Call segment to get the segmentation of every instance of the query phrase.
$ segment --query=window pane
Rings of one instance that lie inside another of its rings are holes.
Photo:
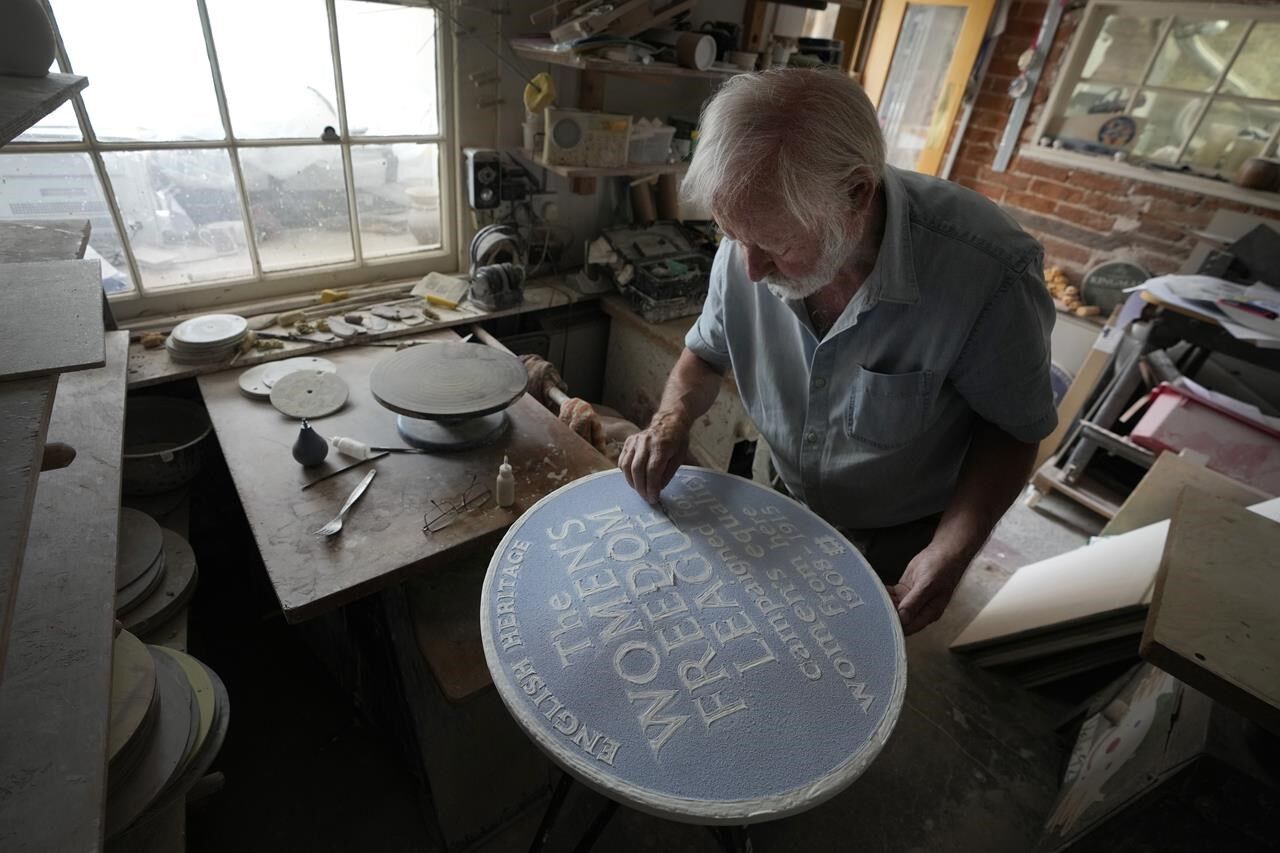
[[[1202,103],[1200,97],[1144,90],[1139,95],[1138,104],[1132,113],[1141,120],[1137,141],[1133,149],[1134,154],[1151,159],[1173,162],[1183,142],[1189,135]]]
[[[1280,62],[1277,58],[1280,53],[1280,22],[1272,21],[1256,23],[1222,87],[1223,92],[1255,98],[1280,99]]]
[[[1139,83],[1157,44],[1161,27],[1164,19],[1155,17],[1135,17],[1117,14],[1111,14],[1106,16],[1083,68],[1082,76],[1117,82]]]
[[[1280,105],[1266,106],[1217,101],[1210,107],[1182,159],[1199,170],[1220,174],[1230,178],[1248,157],[1261,156],[1267,141],[1280,123]]]
[[[336,6],[346,107],[350,135],[436,134],[439,128],[436,71],[435,15],[430,9],[394,6],[383,3],[340,0]]]
[[[1133,89],[1126,87],[1113,86],[1109,84],[1082,82],[1075,86],[1063,113],[1067,116],[1123,112],[1126,108]]]
[[[435,249],[441,245],[441,226],[438,179],[438,151],[436,145],[404,143],[392,145],[357,145],[352,147],[352,159],[360,230],[364,256],[373,257]]]
[[[908,5],[894,51],[878,113],[887,145],[887,162],[902,168],[914,169],[921,153],[927,146],[938,103],[966,12],[965,7],[916,4]]]
[[[1229,61],[1247,26],[1245,21],[1213,20],[1190,21],[1176,19],[1148,78],[1149,84],[1202,92],[1211,91]]]
[[[46,141],[53,142],[80,141],[82,137],[74,110],[69,100],[16,137],[15,142],[39,142]]]
[[[240,138],[319,138],[325,126],[339,127],[327,15],[324,3],[317,0],[208,0],[207,4],[234,135]],[[282,37],[287,32],[287,61],[281,61]]]
[[[349,222],[349,211],[340,147],[333,146],[299,146],[241,149],[239,154],[249,197],[261,264],[267,270],[303,267],[350,260],[354,258]]]
[[[164,150],[140,152],[108,152],[103,155],[145,288],[161,288],[193,282],[248,276],[251,270],[240,207],[227,152],[223,150]]]
[[[98,0],[52,0],[53,9],[74,71],[91,79],[91,85],[82,93],[92,126],[98,138],[111,141],[146,140],[214,139],[224,136],[214,94],[204,39],[195,3],[170,0],[132,0],[126,5]]]
[[[85,253],[85,259],[100,259],[104,289],[109,293],[126,292],[133,289],[126,258],[99,183],[88,155],[83,153],[0,154],[0,219],[32,222],[60,220],[89,220],[91,224],[90,241]]]

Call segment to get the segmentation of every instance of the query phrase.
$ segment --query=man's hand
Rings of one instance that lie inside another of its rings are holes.
[[[689,443],[689,425],[677,416],[660,412],[653,419],[648,428],[627,438],[619,457],[618,463],[628,483],[651,504],[657,503],[661,490],[668,484],[686,455]]]
[[[970,560],[949,554],[931,545],[916,555],[908,565],[899,583],[888,589],[891,598],[896,605],[904,633],[908,635],[915,633],[936,621],[942,615]]]

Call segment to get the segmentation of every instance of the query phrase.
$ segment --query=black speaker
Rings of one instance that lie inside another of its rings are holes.
[[[486,210],[498,207],[501,201],[501,156],[498,151],[492,149],[464,148],[468,203],[473,210]]]

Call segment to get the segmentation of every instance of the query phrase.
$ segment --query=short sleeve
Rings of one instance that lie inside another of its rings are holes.
[[[1052,433],[1057,421],[1050,379],[1051,335],[1056,313],[1042,276],[1040,255],[1036,254],[1023,270],[1010,270],[1005,280],[982,310],[949,378],[977,415],[1022,442],[1038,442]]]
[[[721,242],[712,266],[708,291],[700,316],[686,334],[685,346],[704,361],[720,370],[729,369],[731,360],[725,329],[724,299],[732,253],[732,241],[726,239]]]

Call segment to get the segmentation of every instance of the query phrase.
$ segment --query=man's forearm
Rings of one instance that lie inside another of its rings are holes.
[[[709,410],[718,395],[723,374],[686,348],[682,353],[672,371],[665,387],[660,405],[653,419],[653,423],[673,419],[687,430],[694,420]]]
[[[988,422],[978,420],[963,462],[956,489],[945,510],[930,546],[942,550],[967,564],[979,551],[994,527],[1024,487],[1031,472],[1037,445],[1021,442]]]

